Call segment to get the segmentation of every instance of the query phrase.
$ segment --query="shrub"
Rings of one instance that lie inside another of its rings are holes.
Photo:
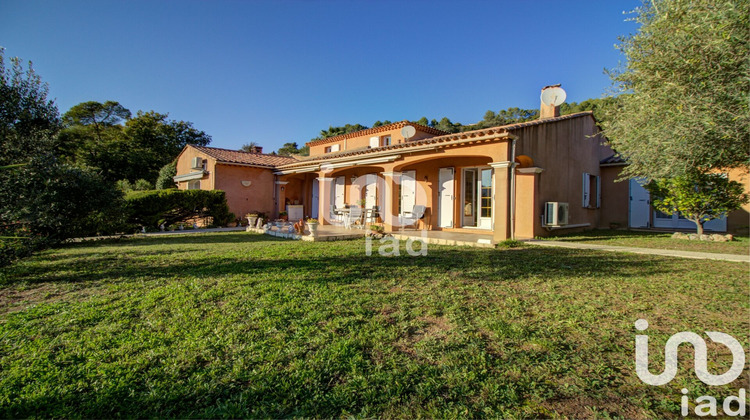
[[[195,218],[211,218],[213,225],[223,226],[233,220],[234,216],[229,212],[224,191],[163,189],[165,190],[135,191],[126,194],[126,200],[130,223],[151,228],[157,227],[161,224],[169,225]]]
[[[498,243],[498,247],[503,248],[512,248],[521,247],[525,244],[523,242],[513,239],[507,239],[503,241]]]
[[[46,156],[32,159],[29,164],[0,171],[0,232],[3,242],[0,246],[0,260],[6,263],[40,249],[57,244],[69,238],[113,233],[121,230],[124,226],[122,194],[94,172],[58,162],[54,157]]]
[[[173,179],[173,177],[177,175],[176,165],[176,161],[163,166],[160,170],[155,185],[156,190],[166,189],[175,189],[177,188]]]

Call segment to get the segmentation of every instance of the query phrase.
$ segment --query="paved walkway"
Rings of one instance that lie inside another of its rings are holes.
[[[577,249],[589,249],[616,252],[623,252],[652,255],[656,255],[697,259],[705,259],[729,261],[750,263],[750,255],[740,255],[699,252],[650,248],[646,248],[590,244],[575,242],[539,240],[531,240],[523,241],[531,244],[540,246],[559,247]]]

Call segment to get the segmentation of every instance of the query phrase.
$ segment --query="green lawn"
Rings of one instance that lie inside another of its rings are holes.
[[[747,373],[728,387],[702,386],[690,369],[692,359],[686,351],[677,378],[664,387],[641,384],[634,372],[634,320],[648,319],[653,373],[661,373],[664,343],[674,332],[715,330],[731,334],[749,349],[750,289],[747,264],[526,246],[504,250],[430,246],[427,257],[366,257],[364,240],[329,243],[291,242],[240,232],[77,244],[22,261],[0,274],[0,417],[346,417],[621,417],[634,418],[679,417],[680,388],[689,387],[692,397],[707,394],[722,398],[747,383]],[[709,344],[710,367],[722,373],[731,365],[727,348]]]
[[[651,248],[688,251],[745,255],[750,254],[750,239],[746,236],[736,236],[732,242],[717,242],[695,241],[680,239],[671,239],[672,233],[598,229],[566,235],[555,236],[544,239],[606,245],[611,246],[621,246]]]

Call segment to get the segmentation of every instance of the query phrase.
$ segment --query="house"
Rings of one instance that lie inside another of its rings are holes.
[[[273,173],[277,166],[296,162],[295,158],[265,154],[260,147],[253,153],[201,146],[187,145],[176,158],[177,175],[174,179],[180,189],[224,190],[229,208],[238,218],[252,211],[258,211],[273,215],[275,208],[273,202],[276,177]]]
[[[539,120],[452,134],[405,121],[309,142],[310,156],[298,159],[258,153],[250,153],[204,147],[187,146],[178,158],[176,181],[181,188],[222,189],[226,191],[230,210],[240,216],[251,210],[263,211],[273,217],[286,210],[292,220],[305,216],[319,219],[322,224],[337,223],[341,209],[354,204],[370,209],[375,208],[387,232],[398,230],[405,223],[402,216],[419,204],[426,209],[418,225],[422,229],[490,235],[494,243],[510,238],[522,239],[548,235],[552,232],[605,227],[615,224],[625,228],[632,221],[631,195],[635,188],[627,182],[615,182],[625,162],[618,160],[601,134],[591,111],[561,116],[558,107],[542,103]]]

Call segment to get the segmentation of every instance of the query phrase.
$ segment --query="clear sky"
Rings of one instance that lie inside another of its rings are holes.
[[[618,36],[635,32],[638,26],[622,13],[638,6],[638,0],[552,1],[180,1],[64,1],[0,0],[0,46],[6,47],[5,57],[17,56],[33,62],[62,113],[79,102],[116,100],[133,112],[149,109],[168,114],[174,119],[190,121],[213,137],[212,146],[234,148],[253,140],[270,152],[289,140],[303,144],[328,126],[358,123],[371,126],[376,120],[448,119],[466,124],[481,120],[486,111],[511,107],[538,108],[540,88],[561,82],[571,103],[601,97],[611,84],[603,69],[616,67],[623,58],[615,48]]]

